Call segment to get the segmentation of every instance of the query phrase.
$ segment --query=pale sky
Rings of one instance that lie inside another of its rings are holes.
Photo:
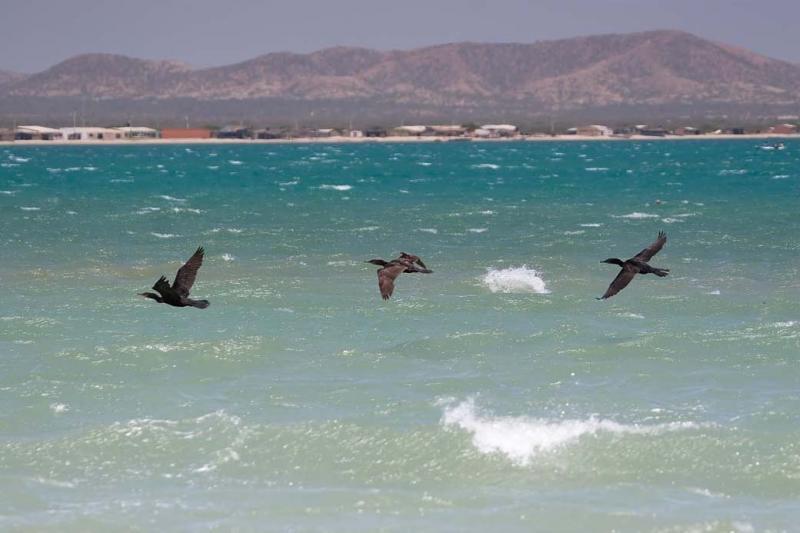
[[[787,61],[800,62],[800,0],[261,0],[0,0],[0,69],[30,72],[42,70],[76,54],[95,52],[115,53],[150,59],[175,59],[200,67],[228,64],[279,51],[308,52],[336,45],[359,46],[386,50],[462,41],[491,42],[531,42],[593,34],[630,32],[657,29],[678,29]]]

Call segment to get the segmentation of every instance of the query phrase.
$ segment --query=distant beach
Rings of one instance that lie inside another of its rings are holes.
[[[231,139],[227,138],[181,139],[134,139],[73,141],[21,140],[0,142],[0,146],[74,146],[97,145],[163,145],[186,144],[233,144],[238,145],[261,144],[284,144],[307,143],[325,144],[336,143],[346,144],[367,143],[405,143],[468,142],[489,143],[504,142],[605,141],[724,140],[748,139],[755,140],[790,139],[794,136],[768,133],[749,133],[743,134],[666,135],[660,136],[632,135],[628,136],[591,136],[562,134],[553,136],[539,135],[521,135],[503,138],[478,138],[419,136],[354,137],[344,136],[280,138],[281,139]]]

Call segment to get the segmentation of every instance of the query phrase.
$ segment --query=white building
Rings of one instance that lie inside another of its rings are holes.
[[[65,140],[86,141],[101,141],[120,140],[125,138],[123,132],[118,129],[105,128],[99,127],[66,127],[60,129]]]
[[[61,140],[63,136],[62,132],[58,129],[34,125],[23,125],[15,128],[15,139],[20,140]]]
[[[476,135],[481,136],[497,138],[498,137],[511,137],[517,135],[518,131],[517,126],[510,124],[486,124],[476,130]]]
[[[425,134],[429,130],[428,126],[422,125],[411,125],[405,126],[405,125],[394,128],[396,132],[401,135],[414,135],[419,136]]]
[[[126,126],[113,129],[123,132],[125,138],[136,139],[159,138],[159,131],[155,129],[146,127],[136,127]]]

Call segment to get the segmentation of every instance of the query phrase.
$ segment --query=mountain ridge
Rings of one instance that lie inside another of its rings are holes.
[[[207,102],[278,99],[308,102],[383,102],[445,110],[476,109],[509,106],[531,110],[531,114],[624,106],[792,106],[800,103],[800,66],[722,43],[716,43],[679,30],[659,30],[635,33],[596,35],[526,43],[448,43],[407,50],[378,51],[366,48],[338,46],[309,53],[274,52],[229,65],[195,69],[174,61],[148,60],[113,54],[85,54],[72,57],[44,71],[4,82],[0,72],[0,98],[88,98],[98,100],[145,100],[166,101],[178,99]]]

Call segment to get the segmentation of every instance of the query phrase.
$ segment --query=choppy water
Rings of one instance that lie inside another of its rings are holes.
[[[694,141],[690,142],[177,146],[0,148],[0,529],[70,531],[137,529],[151,530],[488,531],[729,531],[794,530],[800,520],[800,217],[800,143],[788,142],[784,151],[761,151],[758,141]],[[163,273],[170,276],[199,244],[208,252],[193,293],[212,302],[206,311],[170,308],[135,296]],[[597,302],[617,269],[600,261],[610,256],[629,257],[651,242],[662,228],[671,239],[652,264],[673,269],[668,278],[641,277],[611,301]],[[370,257],[392,258],[400,250],[419,254],[436,274],[400,277],[393,300],[381,302]]]

